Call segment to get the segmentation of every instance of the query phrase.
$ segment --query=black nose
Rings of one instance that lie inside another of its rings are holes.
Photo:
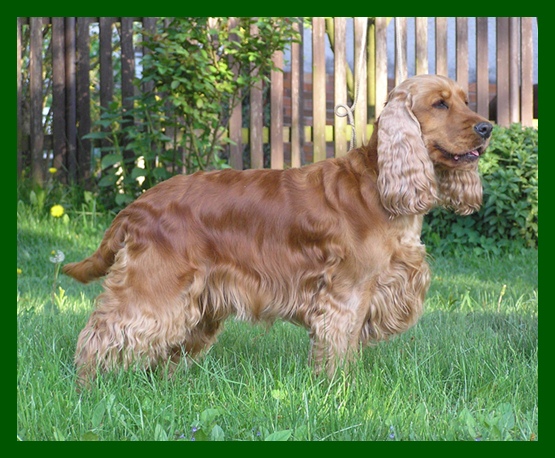
[[[493,127],[489,122],[480,122],[474,126],[474,130],[483,138],[486,139],[490,137]]]

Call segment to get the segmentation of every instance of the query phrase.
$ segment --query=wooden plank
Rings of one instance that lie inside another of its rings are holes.
[[[407,65],[407,24],[406,17],[395,17],[395,86],[406,80],[408,76]]]
[[[292,43],[291,48],[291,114],[292,118],[291,135],[291,167],[300,167],[303,162],[302,152],[303,136],[303,117],[302,113],[303,105],[303,64],[304,66],[302,49],[303,43],[303,34],[302,17],[292,26],[300,33],[301,37],[300,43]]]
[[[478,114],[489,119],[489,79],[488,34],[488,17],[477,17],[476,22],[476,80],[476,92],[477,106],[476,110]]]
[[[243,147],[241,131],[242,125],[242,105],[240,100],[235,106],[232,111],[229,122],[229,139],[233,142],[229,147],[230,153],[229,164],[233,169],[243,170],[243,160],[242,155],[243,151]]]
[[[509,119],[510,123],[516,123],[520,122],[520,46],[520,18],[516,17],[511,17],[509,20],[509,82]]]
[[[348,105],[347,94],[346,69],[347,60],[346,57],[346,18],[337,16],[334,20],[334,106],[337,107],[341,104]],[[347,142],[346,138],[347,122],[347,117],[338,116],[334,116],[335,135],[334,142],[335,156],[340,157],[347,153]],[[339,109],[340,114],[345,110]]]
[[[387,100],[388,88],[387,61],[387,17],[376,17],[376,118],[378,118]]]
[[[509,61],[510,57],[509,52],[509,17],[498,17],[497,20],[497,123],[502,126],[507,126],[510,124],[509,109]]]
[[[532,25],[533,17],[523,17],[521,20],[521,103],[521,121],[524,126],[532,126],[534,117],[533,112],[533,48]]]
[[[42,105],[43,100],[42,91],[42,65],[43,61],[42,52],[42,18],[31,17],[30,20],[30,55],[29,73],[30,111],[30,131],[31,175],[32,179],[36,184],[43,185],[45,178],[45,162],[43,159],[43,146]]]
[[[132,18],[126,17],[121,17],[121,88],[123,116],[122,128],[132,125],[134,121],[132,111],[134,103],[133,100],[135,89],[133,83],[135,68],[134,60],[133,31],[133,22]],[[123,153],[126,169],[129,174],[133,168],[132,160],[135,156],[133,151],[126,151],[125,148]]]
[[[142,17],[143,41],[151,38],[156,31],[156,17]],[[151,92],[154,88],[154,81],[147,81],[142,84],[142,91],[145,93]],[[144,56],[153,52],[145,46],[142,47],[143,55]]]
[[[263,112],[263,84],[261,80],[260,82],[253,86],[250,91],[250,106],[249,115],[250,137],[249,141],[251,168],[264,168],[263,139],[263,121],[264,117]],[[251,34],[255,35],[257,32],[257,27],[253,24],[251,27]]]
[[[436,17],[436,74],[448,76],[448,66],[447,43],[447,17]]]
[[[91,141],[87,139],[83,139],[83,136],[90,133],[91,129],[91,117],[90,108],[91,104],[90,87],[90,42],[89,27],[90,19],[86,17],[79,17],[77,20],[77,34],[76,39],[77,61],[77,75],[76,79],[77,91],[77,109],[76,118],[78,126],[77,158],[78,160],[78,177],[80,181],[89,178],[91,173]]]
[[[264,168],[263,139],[263,84],[261,80],[250,89],[250,116],[249,121],[250,131],[249,143],[251,168]]]
[[[146,42],[152,38],[156,31],[157,17],[142,17],[142,37],[143,43]],[[142,83],[141,88],[142,94],[151,93],[154,91],[155,87],[154,81],[147,81]],[[154,169],[156,166],[156,158],[155,157],[146,160],[145,164],[145,168],[150,169]],[[143,57],[147,55],[152,53],[153,51],[143,44],[142,49]],[[156,147],[153,141],[153,149]]]
[[[313,126],[314,130],[313,147],[313,161],[315,162],[326,159],[326,145],[325,136],[326,114],[326,83],[325,60],[325,21],[323,17],[314,17],[312,21],[313,28],[312,33],[313,85]]]
[[[65,21],[63,17],[54,17],[52,20],[52,73],[53,83],[52,100],[53,122],[52,130],[53,140],[53,166],[59,170],[59,173],[63,178],[65,182],[67,179],[66,172],[63,167],[67,153],[66,134],[66,128],[65,65],[65,58],[64,54],[65,42]]]
[[[355,42],[354,49],[354,62],[355,90],[356,104],[354,110],[354,116],[356,136],[356,142],[354,147],[362,146],[366,142],[367,108],[367,80],[366,76],[367,62],[366,36],[368,21],[368,17],[356,17],[354,20],[354,38]]]
[[[428,48],[428,17],[416,17],[415,24],[415,31],[416,37],[415,44],[416,48],[415,52],[416,68],[416,75],[429,73]]]
[[[121,67],[122,79],[121,83],[122,91],[122,105],[125,113],[129,111],[133,108],[133,101],[131,100],[134,95],[134,87],[133,83],[135,66],[134,63],[133,30],[133,22],[131,18],[121,17]]]
[[[376,31],[375,18],[369,18],[368,24],[367,41],[367,93],[368,115],[371,119],[375,120],[376,92],[376,64],[375,55],[376,41],[375,43],[376,35]]]
[[[99,53],[100,75],[100,85],[102,89],[100,92],[100,106],[107,109],[113,98],[113,89],[114,85],[113,76],[112,49],[112,28],[115,18],[109,17],[101,17],[99,24],[99,45],[100,49]]]
[[[457,81],[464,91],[468,93],[469,79],[469,63],[468,40],[468,17],[456,17],[456,79]]]
[[[76,81],[75,28],[76,26],[74,17],[65,17],[65,75],[66,97],[66,130],[67,152],[66,164],[68,171],[68,180],[74,183],[77,179],[77,140],[76,117]]]
[[[241,131],[242,123],[242,99],[241,94],[238,94],[237,100],[235,100],[235,106],[233,107],[229,122],[229,137],[232,142],[229,146],[230,155],[229,159],[229,163],[231,167],[239,170],[243,170],[243,147]],[[237,79],[239,75],[239,68],[237,64],[234,64],[231,57],[229,63],[231,65],[231,69]],[[229,30],[233,30],[237,25],[237,18],[228,18],[228,24]],[[238,41],[238,36],[234,33],[230,33],[230,40],[234,41]]]
[[[100,101],[101,111],[108,109],[113,100],[114,82],[112,55],[112,28],[115,18],[111,17],[101,17],[99,20],[99,57],[100,87],[102,88],[100,92]],[[106,139],[101,141],[101,147],[106,148],[110,146],[110,142]],[[109,132],[110,127],[102,127],[102,131]],[[106,155],[108,152],[104,150],[100,152],[102,156]]]
[[[22,47],[22,36],[21,38],[22,18],[17,17],[17,22],[17,176],[18,178],[22,176],[23,168],[23,137],[24,135],[23,130],[22,107],[22,73],[21,69]]]
[[[270,95],[271,99],[270,104],[271,118],[270,123],[271,145],[271,169],[283,169],[284,165],[283,121],[283,71],[271,71],[270,77],[271,81]],[[283,51],[276,51],[272,58],[274,64],[278,69],[283,69]]]
[[[352,101],[354,98],[354,84],[355,86],[353,72],[348,62],[346,62],[346,76],[347,92],[348,96]],[[334,17],[326,17],[325,22],[326,34],[328,38],[332,50],[335,47]]]

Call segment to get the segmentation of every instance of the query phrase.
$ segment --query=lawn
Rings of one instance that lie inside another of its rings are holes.
[[[286,323],[278,323],[269,329],[229,320],[218,342],[201,362],[169,379],[158,373],[133,372],[105,375],[90,391],[76,392],[73,356],[77,336],[88,318],[101,284],[82,285],[57,273],[59,265],[50,261],[53,251],[62,250],[67,262],[81,259],[96,249],[110,218],[74,212],[67,217],[36,216],[34,209],[20,203],[18,207],[17,252],[17,440],[315,440],[398,440],[536,440],[538,433],[538,255],[536,249],[497,257],[475,256],[469,251],[456,257],[430,256],[434,279],[426,301],[426,312],[416,327],[399,337],[364,350],[351,374],[340,373],[332,380],[314,376],[307,364],[309,341],[305,330]]]

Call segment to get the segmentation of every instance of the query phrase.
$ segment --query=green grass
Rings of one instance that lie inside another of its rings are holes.
[[[110,219],[73,213],[67,218],[37,217],[29,206],[18,205],[17,312],[17,430],[18,440],[241,440],[472,440],[531,440],[538,436],[537,339],[537,250],[495,258],[466,256],[430,258],[435,278],[426,300],[426,312],[417,326],[401,336],[363,351],[352,373],[329,380],[314,376],[307,364],[308,340],[305,330],[282,322],[269,329],[229,320],[219,340],[204,359],[187,371],[183,370],[169,380],[157,373],[131,372],[103,376],[93,390],[77,393],[72,359],[76,340],[90,313],[101,284],[83,286],[64,276],[55,277],[56,266],[49,261],[52,250],[63,250],[67,261],[80,259],[95,249]]]

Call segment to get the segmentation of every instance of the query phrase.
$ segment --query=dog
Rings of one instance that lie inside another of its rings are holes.
[[[243,321],[271,323],[278,318],[306,327],[312,343],[310,357],[315,370],[331,376],[350,361],[361,346],[397,335],[412,327],[420,317],[431,278],[425,248],[420,239],[423,216],[435,206],[443,206],[465,216],[479,209],[482,199],[482,184],[476,167],[489,142],[493,125],[467,108],[467,94],[453,81],[443,76],[421,75],[407,79],[391,91],[368,144],[343,156],[288,170],[223,170],[176,176],[149,189],[116,216],[95,253],[83,261],[64,265],[63,272],[84,283],[106,276],[96,307],[78,338],[75,360],[79,383],[85,384],[99,372],[136,367],[151,368],[164,361],[177,364],[183,356],[194,360],[214,343],[224,321],[232,315]]]

